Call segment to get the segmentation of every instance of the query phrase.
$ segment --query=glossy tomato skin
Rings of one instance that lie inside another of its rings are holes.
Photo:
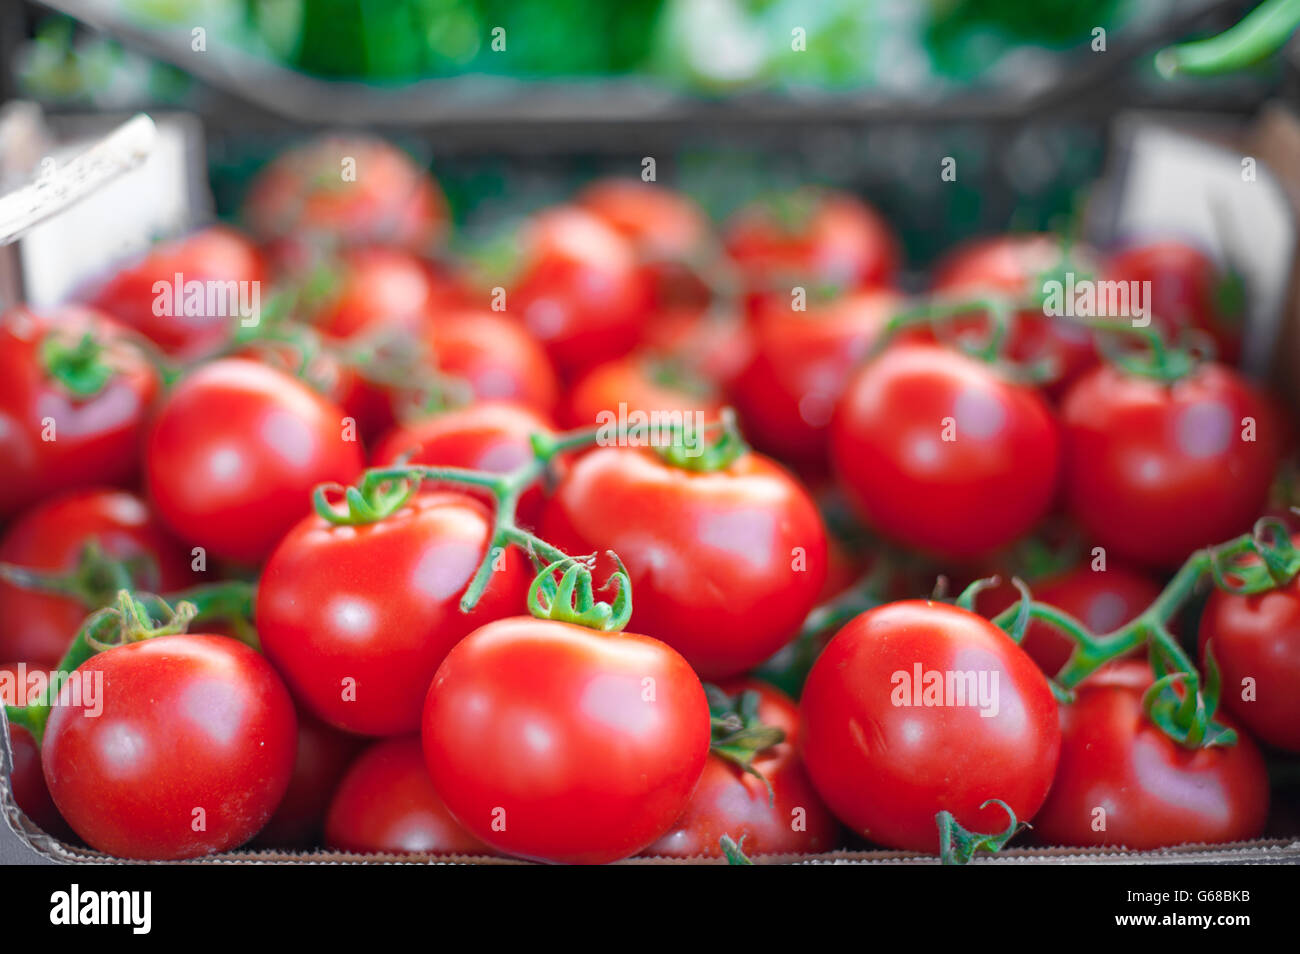
[[[751,765],[772,785],[772,797],[761,780],[711,753],[700,781],[684,812],[671,829],[646,850],[644,855],[683,858],[721,856],[720,837],[729,835],[738,842],[743,836],[746,855],[825,852],[835,847],[839,826],[812,786],[798,756],[799,718],[797,704],[777,688],[755,679],[732,681],[721,686],[729,695],[751,690],[760,694],[758,713],[761,723],[783,729],[786,740],[758,754]]]
[[[1046,403],[1035,391],[1008,381],[984,363],[951,350],[922,343],[900,343],[890,347],[856,373],[847,386],[831,425],[831,453],[834,467],[851,503],[870,525],[905,545],[955,559],[973,558],[999,548],[1031,529],[1053,504],[1061,468],[1061,442],[1058,425]]]
[[[226,226],[213,226],[180,238],[157,243],[139,260],[117,271],[91,296],[91,304],[149,338],[167,353],[190,361],[213,351],[230,338],[243,317],[238,311],[241,302],[253,305],[253,289],[257,288],[258,304],[265,304],[267,270],[261,254],[245,236]],[[193,314],[188,295],[193,283],[240,282],[225,308],[218,313],[210,313],[205,305],[201,314]],[[178,274],[182,283],[181,307],[177,307],[174,290]],[[165,295],[170,307],[160,307],[160,294]],[[156,288],[158,282],[165,283],[165,289]]]
[[[988,799],[1005,800],[1021,822],[1032,819],[1048,793],[1061,744],[1055,702],[1047,682],[1033,661],[1007,636],[982,617],[950,605],[917,600],[887,604],[856,617],[835,635],[811,670],[801,698],[801,752],[810,778],[832,812],[847,826],[872,841],[893,848],[936,853],[938,840],[935,816],[941,809],[951,811],[959,824],[972,831],[993,832],[1006,828],[1007,816],[998,806],[978,807]],[[985,673],[987,692],[980,705],[907,705],[917,697],[907,691],[917,666],[921,668],[923,687],[930,673]]]
[[[1248,530],[1264,509],[1283,440],[1278,420],[1269,401],[1229,368],[1210,363],[1172,385],[1129,375],[1107,364],[1085,375],[1067,393],[1061,410],[1066,458],[1064,487],[1067,506],[1094,542],[1106,548],[1109,556],[1157,567],[1175,567],[1195,549],[1219,543]],[[1254,440],[1244,440],[1247,417],[1254,422]]]
[[[363,466],[359,442],[349,439],[342,411],[294,378],[264,365],[241,359],[221,359],[197,368],[175,386],[153,421],[145,452],[149,496],[157,513],[182,540],[205,547],[210,555],[250,563],[262,559],[297,520],[310,510],[312,489],[320,482],[350,483]]]
[[[102,672],[102,689],[95,695],[103,711],[90,718],[97,707],[84,691],[77,706],[73,683],[65,685],[46,725],[42,752],[44,775],[55,803],[68,823],[91,847],[120,857],[155,860],[177,860],[232,849],[250,840],[270,818],[286,789],[293,767],[297,724],[289,692],[264,658],[249,647],[227,637],[199,634],[162,636],[120,646],[96,655],[78,670],[84,677]]]
[[[424,852],[437,854],[484,855],[496,854],[486,845],[471,835],[454,819],[435,790],[426,767],[419,736],[403,736],[373,743],[353,762],[330,801],[326,824],[325,845],[330,849],[355,852]]]
[[[95,484],[128,485],[138,474],[140,450],[150,409],[160,390],[159,377],[138,346],[135,336],[100,314],[77,306],[39,314],[20,306],[0,315],[0,458],[6,463],[0,470],[0,520],[17,513],[37,501],[66,490]],[[40,355],[45,342],[53,336],[71,347],[88,333],[105,348],[100,359],[115,371],[96,395],[80,396],[67,389],[47,371]]]
[[[71,831],[58,813],[51,797],[42,772],[40,752],[35,740],[27,729],[10,724],[9,735],[12,764],[9,780],[14,801],[27,817],[43,831],[59,838],[70,836]],[[29,701],[25,694],[31,687],[32,674],[42,672],[44,681],[49,679],[48,670],[39,664],[0,663],[0,705],[22,705]]]
[[[140,589],[165,594],[199,582],[199,575],[191,571],[187,552],[159,526],[142,500],[129,492],[110,489],[90,489],[70,492],[40,504],[13,523],[0,541],[0,562],[40,571],[65,572],[74,570],[85,546],[94,540],[108,557],[123,561],[140,561],[140,572],[133,578]],[[62,658],[87,615],[99,606],[87,607],[74,598],[22,589],[0,580],[0,658],[23,658],[54,666]]]
[[[685,657],[703,678],[724,678],[750,669],[779,649],[798,628],[816,600],[828,570],[825,526],[807,493],[775,462],[748,452],[720,471],[694,472],[671,466],[650,449],[607,447],[596,449],[575,461],[559,483],[543,514],[542,536],[570,554],[612,550],[623,560],[633,585],[633,628],[666,642]]]
[[[762,309],[754,325],[754,356],[731,390],[746,431],[760,448],[784,460],[825,467],[829,426],[836,404],[855,368],[867,358],[902,299],[895,293],[879,290],[847,296],[801,313],[790,310],[787,302]]]
[[[1300,584],[1294,581],[1283,587],[1252,596],[1230,594],[1215,588],[1201,616],[1199,637],[1202,659],[1209,642],[1223,678],[1221,705],[1259,740],[1290,752],[1300,752]]]
[[[319,718],[340,729],[364,735],[383,736],[416,731],[429,682],[450,648],[478,625],[522,610],[529,578],[524,557],[514,548],[508,548],[473,614],[460,613],[459,601],[487,550],[491,532],[490,513],[480,502],[459,493],[421,493],[396,513],[376,523],[337,527],[314,515],[304,518],[282,541],[266,562],[257,593],[256,625],[264,650],[300,701]]]
[[[456,819],[473,835],[502,852],[538,861],[593,864],[610,862],[640,852],[669,829],[682,812],[703,771],[710,745],[710,716],[703,689],[686,661],[660,641],[629,633],[609,634],[558,621],[516,617],[488,624],[466,637],[449,652],[429,689],[423,717],[422,738],[426,762],[435,787]]]
[[[345,773],[363,747],[363,740],[329,726],[299,708],[296,713],[298,729],[296,752],[292,773],[284,795],[271,818],[251,843],[257,847],[288,849],[310,848],[317,845],[333,795]]]
[[[1143,714],[1140,689],[1104,683],[1090,686],[1086,681],[1078,690],[1075,703],[1061,706],[1062,745],[1059,767],[1049,797],[1034,820],[1034,838],[1042,844],[1082,846],[1124,846],[1137,851],[1186,843],[1214,843],[1251,839],[1261,835],[1267,818],[1269,791],[1264,762],[1255,744],[1244,733],[1233,747],[1184,749],[1151,724]],[[1093,828],[1103,820],[1097,809],[1104,809],[1104,831]]]
[[[543,347],[515,322],[493,312],[462,309],[440,310],[425,331],[425,340],[440,373],[465,384],[475,399],[485,401],[511,401],[529,406],[544,414],[550,414],[556,405],[560,388],[555,370]]]
[[[507,295],[507,312],[521,322],[531,335],[542,343],[556,368],[565,376],[571,376],[595,364],[630,351],[638,341],[652,300],[645,275],[639,270],[633,249],[621,236],[590,213],[569,205],[544,211],[524,226],[520,234],[521,264]]]

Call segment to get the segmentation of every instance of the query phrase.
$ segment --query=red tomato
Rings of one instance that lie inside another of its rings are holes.
[[[349,483],[362,467],[361,446],[346,431],[343,412],[296,379],[264,365],[241,359],[222,359],[193,370],[176,385],[157,414],[148,438],[146,464],[149,495],[158,514],[182,540],[205,547],[212,556],[253,563],[264,557],[291,526],[311,509],[311,492],[319,482]]]
[[[406,736],[375,742],[351,765],[330,802],[326,826],[325,845],[339,851],[403,853],[408,852],[468,855],[488,855],[496,853],[469,833],[452,817],[431,782],[418,736]]]
[[[244,219],[260,240],[274,242],[277,257],[291,261],[301,256],[300,243],[318,239],[341,245],[387,244],[416,252],[427,251],[443,239],[450,225],[446,201],[434,180],[402,151],[388,143],[365,136],[351,135],[317,138],[282,153],[263,168],[251,184],[243,208]]]
[[[787,303],[763,309],[756,320],[754,358],[736,381],[732,392],[747,433],[760,448],[785,460],[814,465],[824,464],[827,451],[829,425],[835,406],[856,366],[866,358],[902,300],[893,292],[874,291],[850,295],[800,313],[790,310]]]
[[[268,821],[287,788],[294,762],[296,723],[292,700],[281,681],[263,657],[237,641],[221,636],[191,634],[156,637],[116,647],[94,656],[79,668],[80,681],[64,684],[45,729],[42,751],[45,779],[61,814],[90,847],[121,857],[164,860],[182,859],[232,849],[249,840]]]
[[[521,262],[506,299],[508,313],[518,318],[532,335],[543,344],[560,373],[570,375],[631,350],[639,338],[650,303],[650,293],[631,246],[601,220],[577,207],[563,206],[544,211],[527,223],[519,235]]]
[[[788,306],[793,286],[803,286],[808,294],[893,285],[901,257],[897,241],[884,219],[871,207],[849,194],[812,190],[805,190],[772,202],[760,201],[744,207],[727,223],[725,247],[741,273],[745,286],[761,298],[769,295]]]
[[[721,856],[720,837],[725,834],[738,841],[743,837],[746,855],[824,852],[834,848],[839,826],[815,792],[798,757],[799,715],[795,702],[778,689],[752,678],[722,686],[729,695],[751,690],[760,694],[758,716],[762,723],[785,731],[784,741],[756,755],[751,764],[771,784],[771,797],[764,782],[715,754],[710,755],[700,781],[685,810],[672,829],[644,851],[645,855],[684,858]]]
[[[625,563],[634,594],[632,626],[669,644],[686,658],[705,679],[739,674],[767,658],[793,636],[816,600],[826,575],[827,542],[821,518],[807,493],[774,462],[748,452],[720,471],[698,473],[665,463],[654,450],[608,447],[594,450],[577,460],[561,479],[543,514],[542,536],[570,554],[614,550]]]
[[[512,472],[534,458],[531,435],[551,432],[551,424],[536,412],[526,407],[506,402],[484,402],[436,414],[396,427],[379,441],[372,456],[372,466],[393,465],[402,455],[410,453],[408,463],[433,466],[457,467],[503,474]],[[524,492],[519,502],[518,517],[530,526],[536,521],[542,502],[542,489],[535,486]],[[466,488],[464,492],[479,496],[474,489]]]
[[[453,310],[440,312],[425,332],[425,342],[429,347],[438,372],[465,382],[476,399],[512,401],[528,405],[545,414],[551,413],[557,401],[559,386],[554,369],[544,349],[516,323],[489,311]]]
[[[1105,278],[1113,281],[1150,282],[1150,312],[1155,323],[1170,335],[1186,328],[1198,329],[1209,334],[1215,342],[1218,356],[1224,363],[1235,364],[1240,356],[1244,317],[1240,279],[1228,273],[1201,250],[1182,241],[1162,240],[1130,246],[1113,256],[1106,265]]]
[[[1110,565],[1103,571],[1093,571],[1087,563],[1058,575],[1032,583],[1030,587],[1034,600],[1060,609],[1082,622],[1090,632],[1100,635],[1112,632],[1137,617],[1151,605],[1161,592],[1161,587],[1146,575],[1119,565]],[[1028,625],[1021,646],[1048,676],[1055,675],[1066,664],[1076,644],[1055,627],[1034,619]],[[976,603],[981,614],[992,617],[1019,601],[1019,593],[1008,583],[980,594]]]
[[[1264,762],[1253,742],[1243,734],[1235,746],[1185,750],[1148,721],[1142,710],[1140,688],[1086,682],[1078,689],[1075,703],[1061,707],[1062,742],[1059,767],[1050,794],[1034,821],[1035,839],[1047,845],[1118,846],[1141,850],[1187,843],[1230,842],[1258,837],[1263,831],[1268,811],[1269,791]]]
[[[31,734],[24,728],[10,724],[9,739],[12,756],[12,764],[9,782],[14,800],[23,813],[41,830],[65,841],[72,832],[59,814],[51,798],[42,772],[39,749]],[[28,693],[33,687],[32,677],[36,672],[41,672],[40,680],[47,686],[50,674],[43,666],[36,664],[0,663],[0,705],[12,706],[25,705],[29,700]]]
[[[446,292],[438,286],[434,276],[421,260],[401,250],[376,246],[344,250],[339,256],[333,267],[334,286],[317,305],[309,317],[312,324],[328,335],[345,340],[381,331],[396,332],[414,336],[422,331],[435,305]]]
[[[1284,587],[1252,596],[1235,595],[1214,589],[1200,619],[1199,641],[1202,657],[1209,640],[1223,676],[1222,707],[1263,742],[1293,752],[1300,752],[1300,581],[1293,581]]]
[[[818,792],[841,822],[872,841],[893,848],[936,853],[939,842],[935,814],[946,809],[969,831],[998,832],[1007,826],[1006,813],[997,805],[979,808],[987,799],[1003,799],[1023,822],[1033,818],[1052,784],[1060,743],[1056,703],[1047,682],[1032,660],[1005,634],[983,618],[956,607],[924,601],[904,601],[875,608],[853,619],[833,637],[811,670],[801,698],[801,749],[805,766]]]
[[[1283,440],[1280,427],[1271,404],[1242,378],[1226,367],[1208,362],[1188,377],[1171,384],[1131,375],[1107,364],[1085,375],[1068,392],[1061,408],[1066,455],[1065,488],[1069,509],[1095,542],[1107,549],[1109,556],[1155,566],[1175,566],[1197,548],[1218,543],[1247,530],[1264,509]],[[1254,422],[1254,440],[1245,440],[1248,418]]]
[[[1094,251],[1085,246],[1074,245],[1067,249],[1057,236],[1045,234],[995,235],[962,245],[937,266],[931,287],[934,292],[953,295],[1003,294],[1022,298],[1042,295],[1046,280],[1064,281],[1065,271],[1073,270],[1077,279],[1093,278],[1097,270]],[[1055,386],[1066,384],[1098,361],[1091,330],[1073,318],[1047,316],[1041,307],[1018,309],[1010,323],[1006,352],[1013,361],[1030,363],[1046,359],[1054,361],[1059,371]],[[959,320],[953,327],[959,331],[970,326],[983,327],[986,317]]]
[[[0,518],[11,516],[43,498],[74,488],[98,484],[130,484],[138,472],[141,443],[150,406],[159,392],[159,376],[133,341],[134,336],[95,312],[74,306],[39,315],[19,306],[0,316],[0,460]],[[87,335],[99,346],[98,361],[109,371],[101,387],[89,394],[78,394],[51,373],[51,347],[73,348]]]
[[[569,392],[562,415],[565,425],[576,428],[597,426],[608,415],[617,421],[621,405],[626,405],[627,415],[638,411],[646,414],[702,414],[707,422],[716,420],[723,406],[708,383],[672,369],[670,365],[646,355],[636,354],[599,364],[580,377]]]
[[[1031,529],[1052,505],[1060,469],[1060,437],[1050,409],[1034,390],[1011,382],[980,361],[934,345],[896,343],[864,367],[850,380],[831,426],[831,452],[835,468],[852,504],[873,527],[904,544],[953,558],[969,558],[995,550]]]
[[[752,329],[749,322],[729,312],[709,310],[696,306],[683,306],[659,310],[646,328],[645,349],[653,355],[665,358],[690,370],[722,389],[728,388],[749,363],[753,352]]]
[[[255,622],[264,650],[300,701],[323,720],[346,731],[379,736],[415,731],[430,681],[448,650],[477,625],[522,610],[528,581],[525,559],[514,547],[506,550],[482,600],[471,615],[459,612],[459,601],[487,550],[491,532],[490,514],[480,502],[459,493],[422,493],[383,521],[355,526],[334,526],[315,514],[300,521],[269,557],[258,587]]]
[[[110,559],[138,562],[140,570],[132,577],[140,589],[161,594],[199,583],[199,576],[191,571],[188,554],[158,526],[142,500],[124,491],[99,489],[75,491],[48,501],[16,520],[0,542],[0,562],[34,570],[63,572],[75,569],[85,546],[93,540]],[[75,598],[26,590],[0,580],[0,658],[24,658],[54,667],[62,658],[87,615],[100,606],[88,606]],[[109,591],[103,595],[107,606],[114,594]]]
[[[626,633],[606,633],[552,620],[517,617],[488,624],[466,637],[449,652],[429,689],[422,722],[423,749],[434,786],[455,818],[473,835],[502,852],[535,860],[565,863],[606,863],[638,853],[659,838],[681,814],[704,769],[710,746],[710,714],[702,686],[684,659],[666,645],[648,637]]]
[[[362,740],[334,729],[300,709],[297,713],[298,731],[296,755],[288,787],[275,812],[253,841],[255,847],[302,849],[317,845],[334,792],[362,746]]]
[[[213,351],[230,338],[245,316],[240,306],[265,305],[266,268],[258,251],[247,238],[226,226],[213,226],[184,237],[158,243],[141,260],[119,270],[93,294],[93,305],[148,337],[169,354],[190,360]],[[221,297],[210,294],[220,289]]]

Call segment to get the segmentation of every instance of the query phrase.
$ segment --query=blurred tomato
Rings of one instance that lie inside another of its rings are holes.
[[[23,813],[43,831],[63,840],[70,840],[72,832],[55,807],[42,771],[39,748],[28,730],[11,724],[8,729],[12,760],[9,782],[14,800]],[[28,693],[49,685],[51,673],[38,663],[0,663],[0,705],[13,706],[25,705],[29,700]]]
[[[750,361],[753,348],[752,331],[749,322],[729,310],[708,309],[698,306],[679,306],[659,311],[647,325],[644,344],[647,351],[683,367],[721,389],[727,389]]]
[[[545,350],[515,322],[490,311],[453,309],[439,312],[425,331],[425,342],[430,352],[430,360],[440,373],[465,383],[475,399],[512,401],[527,405],[544,414],[551,414],[557,401],[559,386],[555,372]]]
[[[562,415],[562,421],[567,426],[575,428],[596,426],[609,416],[618,420],[621,405],[625,405],[627,414],[638,412],[663,415],[701,413],[708,422],[717,419],[722,406],[712,387],[705,381],[667,362],[643,353],[639,353],[600,364],[578,379],[569,391]]]
[[[362,739],[336,730],[299,708],[297,712],[298,733],[296,755],[288,786],[275,812],[253,841],[255,847],[287,849],[309,848],[318,843],[328,808],[344,774],[364,744]]]

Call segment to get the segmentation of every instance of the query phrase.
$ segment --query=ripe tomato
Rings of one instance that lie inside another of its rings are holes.
[[[210,353],[230,338],[244,316],[238,311],[242,304],[253,305],[253,288],[257,288],[258,305],[265,304],[262,286],[267,276],[262,256],[247,238],[226,226],[213,226],[183,237],[154,244],[142,259],[117,271],[92,295],[91,304],[149,338],[167,353],[189,360]],[[223,298],[209,298],[209,287],[221,283]],[[178,281],[181,287],[180,308],[176,299]],[[201,298],[190,290],[202,290]]]
[[[42,746],[43,772],[56,806],[78,835],[95,849],[126,858],[174,860],[233,849],[249,840],[268,821],[287,788],[293,765],[297,730],[293,704],[282,682],[263,657],[241,643],[223,636],[191,634],[156,637],[119,646],[94,656],[79,668],[80,680],[63,685],[46,727]]]
[[[946,809],[969,831],[1003,831],[1008,821],[999,806],[979,807],[989,799],[1003,799],[1023,822],[1032,818],[1047,795],[1056,765],[1060,740],[1055,699],[1038,667],[1008,636],[983,618],[951,605],[918,600],[882,605],[855,618],[836,634],[813,666],[801,699],[801,748],[805,766],[818,792],[841,822],[872,841],[892,848],[936,852],[939,843],[935,815]]]
[[[813,788],[798,757],[799,715],[795,702],[779,690],[757,679],[735,681],[721,687],[731,696],[748,690],[759,694],[758,717],[763,724],[783,730],[785,740],[757,754],[751,764],[771,784],[771,796],[763,781],[714,753],[710,755],[700,782],[675,826],[642,853],[649,856],[690,857],[717,857],[722,854],[719,841],[725,833],[738,841],[743,837],[747,855],[824,852],[834,847],[839,826]]]
[[[458,603],[489,546],[492,525],[487,508],[472,498],[456,493],[421,493],[385,520],[356,526],[334,526],[316,514],[306,517],[293,528],[269,557],[259,584],[256,605],[256,626],[264,650],[300,701],[317,716],[344,731],[380,736],[415,731],[430,680],[450,648],[477,625],[522,610],[528,581],[524,558],[514,547],[505,551],[483,597],[472,614],[461,614]]]
[[[746,430],[760,448],[782,459],[813,466],[824,465],[827,449],[829,424],[837,402],[856,366],[866,358],[902,300],[897,294],[880,290],[850,295],[800,313],[791,310],[786,302],[762,309],[756,321],[753,359],[735,382],[732,393]]]
[[[597,365],[579,378],[569,392],[562,415],[565,425],[576,428],[597,426],[606,414],[618,417],[621,404],[626,406],[627,413],[641,412],[645,414],[703,414],[706,421],[716,420],[722,408],[714,389],[706,382],[646,354],[634,354]]]
[[[631,627],[672,645],[704,678],[721,678],[743,672],[767,658],[792,637],[814,604],[826,576],[827,536],[818,511],[804,490],[780,467],[763,456],[747,452],[720,471],[689,471],[665,463],[653,449],[597,448],[574,462],[560,481],[542,516],[542,536],[570,554],[612,550],[624,560],[634,593]]]
[[[517,617],[493,622],[473,632],[450,651],[429,688],[422,724],[424,755],[434,786],[455,818],[473,835],[502,852],[539,861],[595,864],[613,861],[640,852],[664,833],[681,814],[704,769],[710,746],[710,715],[703,689],[686,661],[665,644],[645,636],[626,633],[604,633],[559,621]]]
[[[298,731],[296,755],[288,786],[275,812],[253,841],[253,846],[271,848],[310,848],[318,842],[333,795],[345,773],[362,747],[362,740],[334,729],[299,708],[297,712]]]
[[[1293,752],[1300,752],[1300,581],[1293,581],[1284,587],[1252,596],[1235,595],[1214,589],[1200,619],[1199,642],[1202,656],[1209,641],[1223,677],[1222,707],[1263,742]]]
[[[94,540],[107,557],[135,564],[134,581],[139,589],[162,594],[199,582],[199,576],[191,571],[187,553],[159,527],[142,500],[126,491],[95,489],[74,491],[41,504],[16,521],[0,541],[0,562],[38,571],[70,572],[76,568],[84,548]],[[22,589],[0,580],[0,658],[24,658],[54,667],[62,658],[86,616],[100,605],[89,606],[76,598]],[[103,606],[114,597],[112,582],[104,581]]]
[[[727,389],[750,362],[753,349],[751,324],[739,315],[695,306],[679,306],[658,311],[646,327],[645,348],[651,354],[682,366],[722,389]]]
[[[727,225],[724,239],[727,251],[740,271],[745,285],[753,294],[751,306],[769,295],[788,306],[792,287],[804,286],[808,294],[892,285],[901,260],[897,241],[884,219],[871,207],[849,194],[808,189],[770,201],[755,202],[741,209]]]
[[[325,845],[333,850],[356,852],[421,852],[437,854],[488,855],[496,853],[469,833],[452,817],[431,782],[418,736],[405,736],[372,743],[348,770],[331,799],[326,822]]]
[[[512,401],[527,405],[545,414],[551,414],[558,398],[559,386],[555,371],[544,349],[516,323],[489,311],[465,310],[441,310],[426,330],[424,340],[440,373],[465,382],[475,399]]]
[[[1264,509],[1282,443],[1280,425],[1269,402],[1236,373],[1223,366],[1207,362],[1189,377],[1170,384],[1128,374],[1108,364],[1085,375],[1070,389],[1061,405],[1066,459],[1065,488],[1067,506],[1092,539],[1114,557],[1154,566],[1175,566],[1197,548],[1218,543],[1247,530]]]
[[[576,207],[566,206],[545,210],[525,225],[520,234],[520,264],[506,298],[507,312],[521,321],[530,333],[544,345],[551,359],[563,375],[570,375],[631,350],[641,334],[641,327],[650,306],[650,292],[630,244],[598,218]]]
[[[1244,311],[1240,278],[1226,271],[1198,248],[1178,240],[1161,240],[1129,246],[1117,253],[1106,263],[1105,278],[1113,281],[1150,282],[1150,313],[1153,321],[1167,333],[1175,333],[1184,328],[1198,329],[1209,334],[1215,343],[1218,356],[1224,363],[1235,364],[1240,356],[1243,329]]]
[[[1060,470],[1060,437],[1050,409],[1035,391],[1005,379],[986,363],[941,347],[919,343],[897,343],[866,365],[851,378],[831,425],[831,453],[835,468],[852,504],[872,527],[909,546],[954,558],[970,558],[997,549],[1029,530],[1052,506]]]
[[[134,335],[95,312],[74,306],[39,315],[19,306],[0,316],[0,460],[0,520],[17,513],[35,502],[65,490],[96,484],[129,484],[137,474],[145,421],[159,390],[158,375],[134,342]],[[102,368],[102,381],[96,380],[95,371]],[[72,387],[60,377],[72,379]]]
[[[1116,630],[1145,611],[1161,592],[1161,587],[1148,576],[1120,565],[1110,565],[1103,571],[1092,570],[1089,565],[1083,564],[1061,574],[1033,582],[1030,587],[1034,600],[1063,610],[1084,624],[1090,632],[1100,635]],[[1053,626],[1033,619],[1027,627],[1021,646],[1048,676],[1056,675],[1069,658],[1076,644]],[[1011,584],[1006,583],[992,590],[983,592],[977,598],[977,606],[981,614],[992,617],[1019,601],[1019,594]]]
[[[296,379],[264,365],[241,359],[222,359],[193,370],[174,387],[155,418],[147,441],[146,466],[149,496],[159,516],[186,542],[203,546],[213,556],[252,563],[262,559],[293,524],[311,509],[311,492],[318,482],[349,482],[362,468],[360,443],[347,438],[343,412]]]
[[[1250,738],[1242,734],[1235,746],[1191,750],[1181,747],[1148,721],[1141,707],[1142,689],[1087,681],[1079,687],[1075,703],[1060,706],[1062,736],[1060,762],[1050,794],[1034,821],[1035,839],[1044,844],[1086,846],[1124,846],[1136,851],[1186,843],[1230,842],[1258,837],[1264,829],[1269,801],[1268,781],[1262,756]]]
[[[418,167],[405,152],[385,142],[364,135],[320,137],[285,151],[260,170],[250,187],[243,208],[243,217],[254,234],[273,245],[273,252],[281,261],[301,262],[303,244],[316,240],[345,245],[388,244],[419,253],[441,242],[449,226],[449,212],[441,190],[425,170]]]
[[[11,724],[8,729],[12,763],[9,781],[14,801],[33,823],[43,831],[61,839],[65,839],[72,833],[58,812],[51,798],[42,772],[39,749],[28,729]],[[2,663],[0,667],[0,705],[17,706],[26,704],[32,674],[40,671],[47,685],[50,674],[43,666],[36,664]]]
[[[332,267],[333,286],[314,307],[307,318],[326,335],[345,340],[384,330],[416,336],[423,329],[435,306],[448,292],[440,287],[434,275],[419,258],[398,249],[371,246],[343,250]]]

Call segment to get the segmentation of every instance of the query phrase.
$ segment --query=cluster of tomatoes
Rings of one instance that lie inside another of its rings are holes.
[[[799,854],[870,844],[931,853],[941,850],[938,815],[979,833],[1031,822],[1038,843],[1142,847],[1256,838],[1266,827],[1270,786],[1256,737],[1280,754],[1300,752],[1300,595],[1286,542],[1258,548],[1277,584],[1262,594],[1214,591],[1197,622],[1171,612],[1201,599],[1180,564],[1267,517],[1290,427],[1274,403],[1228,364],[1162,344],[1192,333],[1230,360],[1241,346],[1230,282],[1194,249],[1172,242],[1137,247],[1107,258],[1047,235],[1003,236],[960,248],[938,267],[921,306],[897,288],[901,255],[885,221],[856,197],[815,189],[752,203],[718,232],[686,196],[639,179],[600,182],[525,221],[494,260],[448,254],[449,211],[435,181],[400,151],[377,140],[329,137],[275,158],[250,185],[239,231],[222,224],[158,246],[63,309],[13,309],[0,320],[0,686],[10,686],[15,798],[44,830],[121,857],[180,859],[244,846],[509,856],[557,862],[607,862],[635,855],[718,856],[727,837],[751,854]],[[1019,595],[1006,583],[961,600],[915,599],[935,582],[1032,571],[1020,558],[1045,527],[1071,538],[1031,580],[1034,599],[1091,633],[1198,639],[1205,665],[1085,664],[1078,641],[1041,611],[1003,631]],[[1034,290],[1063,273],[1153,283],[1151,347],[1099,347],[1111,332],[1045,316]],[[1219,745],[1157,723],[1151,701],[1171,691],[1217,721]],[[621,409],[674,421],[666,446],[596,427]],[[261,314],[211,313],[203,288],[263,287]],[[86,679],[24,709],[32,678],[74,670]],[[694,420],[708,421],[695,454],[684,443]],[[953,700],[953,684],[970,676],[970,698]],[[144,593],[186,606],[172,617]]]

